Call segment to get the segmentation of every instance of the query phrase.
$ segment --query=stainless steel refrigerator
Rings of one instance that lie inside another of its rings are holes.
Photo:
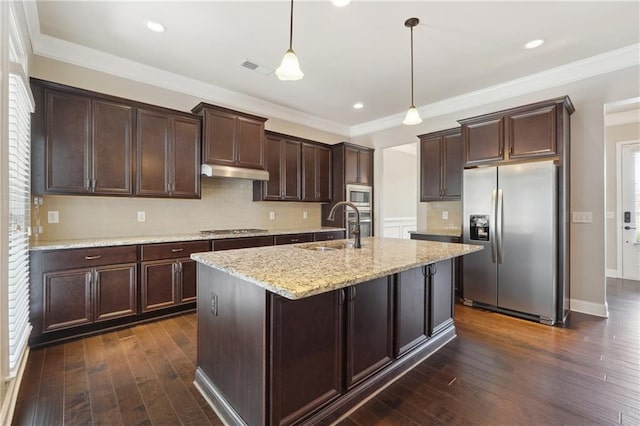
[[[463,294],[465,303],[483,307],[549,324],[562,320],[562,293],[559,289],[558,230],[558,177],[557,167],[552,160],[493,167],[466,169],[463,175],[463,238],[465,243],[483,245],[485,249],[463,257]]]

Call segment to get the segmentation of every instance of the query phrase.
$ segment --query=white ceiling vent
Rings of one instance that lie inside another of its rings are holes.
[[[241,65],[241,66],[265,76],[271,75],[272,74],[274,70],[270,68],[255,63],[247,59]]]

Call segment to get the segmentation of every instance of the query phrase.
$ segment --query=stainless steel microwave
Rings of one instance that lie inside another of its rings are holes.
[[[349,201],[359,208],[368,209],[370,210],[372,206],[372,186],[357,185],[347,184],[346,187],[346,200]]]

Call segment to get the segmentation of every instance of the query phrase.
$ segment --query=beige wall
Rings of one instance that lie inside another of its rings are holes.
[[[579,304],[596,310],[605,308],[605,231],[604,160],[604,127],[603,110],[604,104],[640,95],[639,67],[635,66],[607,74],[489,104],[436,117],[424,117],[424,122],[416,126],[402,126],[352,138],[352,142],[373,147],[377,149],[418,141],[416,135],[458,126],[456,120],[565,95],[569,95],[577,110],[571,117],[571,211],[591,211],[593,215],[593,224],[571,224],[571,298]],[[423,215],[424,203],[420,203],[418,219]],[[378,173],[375,178],[377,187],[383,176]],[[377,157],[374,162],[378,171],[380,164]]]
[[[202,182],[202,200],[193,200],[67,196],[47,196],[39,213],[40,223],[44,228],[44,233],[39,236],[39,240],[71,239],[128,235],[143,236],[197,231],[202,229],[248,227],[279,229],[321,226],[320,203],[268,202],[252,202],[252,181],[236,179],[208,178],[204,177]],[[216,103],[215,99],[202,99],[42,57],[34,56],[30,76],[42,79],[183,111],[189,111],[201,101]],[[349,140],[344,136],[326,132],[277,119],[267,119],[266,129],[331,144]],[[60,224],[47,224],[47,212],[51,210],[59,211]],[[144,223],[137,223],[136,211],[145,211],[148,220]],[[269,220],[269,211],[274,211],[277,219]],[[304,210],[308,212],[308,219],[302,219]],[[35,213],[32,218],[34,225],[37,219]]]
[[[440,201],[438,202],[432,202],[424,203],[426,206],[426,225],[423,229],[429,232],[439,233],[443,232],[448,233],[457,233],[462,234],[461,224],[462,224],[462,201]],[[447,214],[447,219],[442,218],[445,211]]]
[[[383,157],[383,169],[387,172],[380,191],[385,195],[382,199],[382,210],[384,218],[415,217],[416,215],[418,177],[417,173],[416,156],[411,154],[392,149],[385,149],[380,151]]]
[[[616,146],[617,142],[625,142],[629,141],[640,140],[640,123],[630,123],[621,125],[609,126],[605,127],[605,135],[606,181],[605,194],[606,212],[614,212],[614,216],[614,218],[606,218],[606,269],[613,271],[618,269],[617,260],[617,251],[618,247],[617,232],[617,218],[615,214],[617,210],[617,177],[618,171],[616,161]]]

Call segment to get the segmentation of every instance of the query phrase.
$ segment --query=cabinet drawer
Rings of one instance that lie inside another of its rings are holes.
[[[141,261],[146,261],[164,259],[170,259],[175,258],[188,257],[193,253],[210,251],[210,242],[208,241],[181,242],[172,243],[152,244],[141,246]]]
[[[44,252],[32,252],[33,259],[36,263],[39,257],[43,271],[62,270],[123,263],[133,263],[137,262],[137,246],[134,245],[130,246],[98,247],[91,248],[55,250]]]
[[[332,231],[328,232],[318,232],[314,234],[314,240],[317,241],[324,241],[333,240],[344,239],[345,235],[344,231]]]
[[[303,233],[301,234],[297,234],[279,235],[275,236],[275,245],[281,245],[298,243],[311,242],[313,241],[313,234],[307,233]]]
[[[257,247],[270,246],[274,244],[274,238],[271,236],[264,236],[260,237],[250,237],[216,240],[212,242],[213,250],[216,251],[236,249]]]

